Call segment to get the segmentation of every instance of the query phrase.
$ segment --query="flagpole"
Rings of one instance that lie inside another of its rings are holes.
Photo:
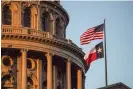
[[[105,60],[105,85],[108,86],[108,82],[107,69],[107,62],[106,49],[106,35],[105,22],[105,18],[104,20],[104,52],[105,58],[104,56]]]

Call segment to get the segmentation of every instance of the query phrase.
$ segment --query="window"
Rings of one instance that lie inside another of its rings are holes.
[[[31,60],[28,59],[27,62],[27,68],[30,69],[32,68],[32,64]]]
[[[23,22],[24,26],[25,27],[30,27],[31,25],[31,13],[30,8],[25,8],[24,13],[24,24]]]
[[[4,66],[11,67],[13,64],[13,62],[11,58],[7,56],[4,56],[2,59],[2,63]]]
[[[45,31],[47,30],[49,26],[48,27],[49,23],[49,14],[47,13],[43,13],[42,16],[42,25],[41,23],[42,27],[42,30]]]
[[[29,58],[27,60],[27,68],[30,70],[34,70],[36,68],[36,64],[34,60]]]
[[[60,19],[58,17],[56,20],[56,25],[55,34],[59,36],[60,34],[59,35],[60,29]]]
[[[9,6],[8,7],[7,5],[3,7],[3,10],[2,15],[3,13],[2,18],[2,23],[5,25],[11,25],[12,23],[11,19],[12,21],[12,14],[10,13],[12,13]]]

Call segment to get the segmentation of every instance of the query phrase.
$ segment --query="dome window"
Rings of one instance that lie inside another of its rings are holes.
[[[12,13],[9,6],[8,7],[7,5],[3,7],[3,10],[2,15],[3,13],[2,18],[2,23],[5,25],[11,25],[12,23],[11,19],[12,21],[12,14],[10,13]]]
[[[23,22],[24,26],[25,27],[30,27],[31,25],[31,12],[30,8],[25,8],[24,13],[24,24]]]

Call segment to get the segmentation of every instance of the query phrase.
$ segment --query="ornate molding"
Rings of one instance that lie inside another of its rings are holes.
[[[24,52],[25,53],[29,52],[28,51],[28,49],[24,49],[24,48],[19,51],[22,53]]]
[[[48,60],[52,60],[52,57],[55,55],[49,52],[48,52],[44,55],[46,56]]]
[[[84,55],[84,54],[81,49],[70,40],[62,38],[55,36],[54,36],[48,32],[33,30],[35,29],[25,28],[18,28],[7,26],[2,26],[2,32],[1,30],[2,34],[2,39],[9,39],[20,40],[35,41],[33,42],[45,43],[49,44],[53,45],[51,44],[58,46],[62,48],[65,48],[73,52],[74,54],[76,51],[76,54],[81,55],[82,58]]]
[[[53,53],[55,55],[57,55],[63,57],[67,59],[69,59],[73,62],[77,64],[77,65],[83,69],[83,70],[85,74],[85,67],[84,60],[77,56],[78,55],[73,55],[75,54],[71,52],[68,50],[63,49],[65,48],[61,48],[55,45],[51,45],[47,43],[43,44],[45,43],[30,42],[32,41],[13,40],[9,39],[11,40],[4,40],[4,39],[0,42],[2,42],[2,46],[3,48],[7,48],[7,45],[12,43],[13,47],[12,45],[12,48],[20,49],[24,48],[30,50],[34,50],[43,52],[48,53],[46,52]]]

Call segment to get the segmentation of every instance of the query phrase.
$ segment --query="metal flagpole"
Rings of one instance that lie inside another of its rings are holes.
[[[107,62],[106,49],[106,35],[105,22],[105,18],[104,20],[104,52],[105,64],[105,85],[108,86],[108,82],[107,69]]]

